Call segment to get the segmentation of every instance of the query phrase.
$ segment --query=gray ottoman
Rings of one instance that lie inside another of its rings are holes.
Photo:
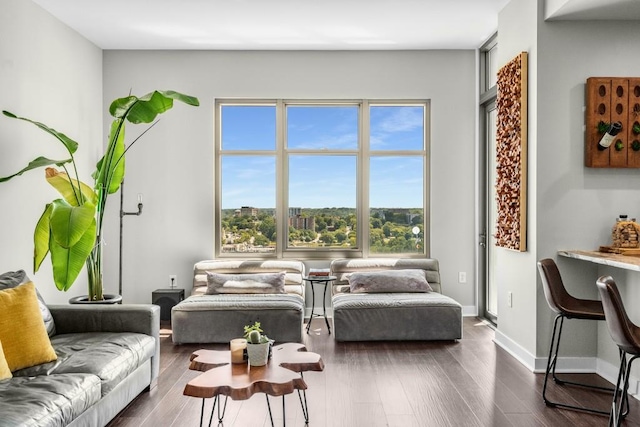
[[[456,340],[462,338],[462,306],[451,298],[441,294],[441,288],[438,261],[434,259],[405,259],[386,258],[382,259],[338,259],[331,262],[331,274],[337,277],[332,287],[332,298],[334,329],[334,336],[337,341],[413,340]],[[355,272],[396,270],[419,269],[424,270],[426,279],[434,291],[423,293],[386,292],[382,293],[350,293],[348,277]]]
[[[302,342],[302,327],[304,320],[304,284],[303,280],[305,268],[302,262],[293,260],[223,259],[200,261],[194,265],[194,285],[190,296],[173,307],[171,313],[173,342],[177,344],[190,343],[228,343],[231,339],[243,336],[243,327],[257,321],[261,323],[266,334],[277,342]],[[237,276],[285,272],[284,293],[242,293],[207,295],[207,272],[212,272]]]
[[[177,344],[188,343],[227,343],[234,338],[242,337],[244,325],[252,324],[256,321],[261,322],[266,334],[277,342],[302,342],[302,327],[304,320],[304,299],[299,295],[283,295],[266,294],[262,295],[214,295],[192,296],[184,300],[172,308],[172,341]]]

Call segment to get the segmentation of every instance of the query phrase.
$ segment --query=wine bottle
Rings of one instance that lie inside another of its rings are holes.
[[[610,125],[608,130],[604,134],[598,144],[598,149],[602,151],[606,149],[611,145],[613,141],[615,136],[622,130],[622,122],[615,122]]]

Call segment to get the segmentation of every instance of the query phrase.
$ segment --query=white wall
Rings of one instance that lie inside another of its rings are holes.
[[[0,108],[43,122],[81,143],[76,158],[81,175],[89,182],[101,149],[102,135],[102,51],[30,1],[18,0],[0,0]],[[86,293],[85,273],[68,293],[61,293],[54,287],[49,259],[44,262],[39,274],[33,275],[33,230],[46,204],[57,197],[57,192],[44,181],[44,170],[36,170],[0,185],[0,197],[3,207],[0,211],[0,234],[2,241],[0,252],[0,272],[25,269],[34,280],[38,289],[48,302],[66,302],[69,297]],[[67,158],[66,150],[53,138],[29,124],[0,116],[0,176],[11,175],[26,166],[28,162],[41,155],[56,159]]]
[[[585,82],[589,76],[637,76],[640,64],[635,43],[640,34],[637,22],[590,21],[543,21],[542,1],[512,0],[499,15],[499,63],[504,64],[521,50],[529,51],[529,189],[528,252],[522,254],[506,251],[499,255],[499,327],[496,338],[516,349],[524,350],[531,366],[547,356],[554,315],[545,300],[536,269],[536,260],[549,257],[556,259],[567,287],[572,294],[584,298],[598,298],[594,280],[601,274],[611,274],[621,282],[623,297],[628,298],[631,320],[640,321],[640,310],[635,309],[633,303],[639,296],[640,275],[616,269],[599,268],[588,263],[556,257],[557,251],[563,249],[595,249],[610,242],[610,231],[618,214],[626,213],[633,217],[639,217],[638,170],[610,169],[592,169],[584,166],[584,128]],[[610,339],[605,324],[597,325],[593,322],[569,321],[563,334],[563,356],[572,358],[575,367],[599,368],[603,363],[611,367],[617,363],[617,352]],[[510,289],[514,294],[514,309],[505,306],[505,296]],[[524,306],[517,306],[522,297]]]
[[[618,214],[628,214],[632,217],[640,218],[640,169],[597,169],[584,167],[584,111],[586,78],[594,76],[638,76],[640,68],[637,43],[640,33],[638,22],[624,21],[562,22],[543,22],[539,27],[539,91],[538,154],[539,158],[538,191],[538,257],[553,257],[558,249],[596,249],[611,242],[611,229]],[[621,283],[623,295],[628,292],[628,307],[632,320],[640,322],[640,310],[636,308],[637,290],[640,279],[638,273],[628,273],[619,269],[599,269],[584,262],[559,260],[564,279],[574,294],[589,298],[597,298],[595,279],[601,274],[610,274]],[[595,351],[595,325],[584,324],[582,333],[570,333],[572,347],[584,353]],[[598,356],[616,364],[617,352],[611,357],[611,341],[606,330],[598,336]],[[541,319],[538,323],[538,339],[543,348],[547,343],[551,325]],[[539,306],[545,308],[544,298],[539,295]],[[633,289],[626,289],[627,280]]]
[[[500,248],[496,249],[496,280],[498,296],[498,330],[496,336],[497,341],[504,344],[504,340],[512,340],[527,353],[536,354],[536,249],[537,245],[536,230],[537,212],[536,183],[537,171],[536,166],[538,161],[536,153],[537,141],[537,98],[538,78],[537,73],[538,51],[536,21],[538,10],[536,3],[529,0],[511,0],[499,14],[498,39],[498,63],[500,68],[524,51],[528,52],[528,145],[527,231],[527,252],[517,252]],[[513,293],[513,305],[509,308],[507,301],[507,292]]]
[[[213,100],[220,97],[276,98],[394,98],[431,99],[431,255],[440,260],[444,291],[465,306],[475,305],[473,268],[474,264],[474,156],[476,97],[475,55],[473,51],[326,52],[132,51],[106,51],[104,57],[104,91],[105,107],[110,100],[128,93],[142,94],[155,89],[173,89],[200,97],[201,107],[195,108],[179,105],[162,117],[160,123],[128,154],[125,209],[134,210],[136,193],[144,193],[145,209],[142,217],[125,217],[124,299],[129,302],[148,302],[154,289],[168,286],[168,274],[177,274],[179,286],[191,289],[192,266],[196,261],[212,257],[214,244],[213,225]],[[117,281],[117,213],[112,211],[107,236],[113,243],[106,251],[107,283]],[[457,284],[457,271],[467,271],[467,284]],[[130,136],[140,132],[131,126],[127,131]],[[116,209],[117,202],[109,208]]]

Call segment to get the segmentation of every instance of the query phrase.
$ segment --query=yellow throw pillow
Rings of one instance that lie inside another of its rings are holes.
[[[8,379],[12,378],[12,374],[10,370],[3,352],[1,341],[0,343],[0,380]]]
[[[48,337],[40,311],[34,284],[30,282],[13,288],[0,291],[0,343],[2,341],[4,356],[11,372],[16,370],[56,360],[57,356]]]

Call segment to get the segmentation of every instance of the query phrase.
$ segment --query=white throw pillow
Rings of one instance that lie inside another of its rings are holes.
[[[221,294],[254,294],[258,293],[279,294],[285,293],[285,272],[250,274],[227,274],[207,272],[207,280],[208,284],[206,294],[210,295]]]

